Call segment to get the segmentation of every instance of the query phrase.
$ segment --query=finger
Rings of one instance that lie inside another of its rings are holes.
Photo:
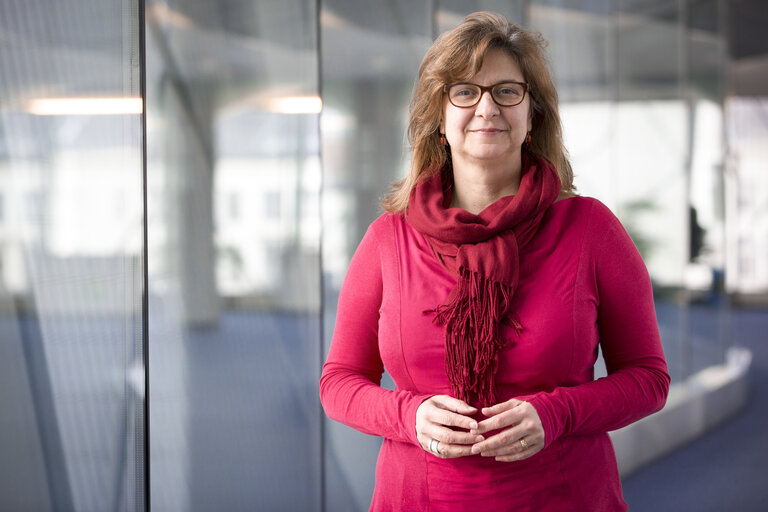
[[[526,444],[524,445],[520,443],[520,439],[515,440],[493,448],[484,449],[479,454],[484,457],[515,456],[528,452],[532,450],[537,451],[543,448],[543,442],[534,441],[531,437],[525,437]]]
[[[539,436],[534,434],[534,435],[518,439],[517,442],[511,445],[511,449],[499,452],[494,456],[497,461],[508,462],[523,460],[532,456],[540,451],[544,449],[544,440],[543,435]]]
[[[473,453],[480,454],[484,456],[493,456],[508,453],[512,453],[521,448],[519,442],[516,447],[512,444],[525,435],[523,429],[519,427],[513,427],[502,431],[492,436],[487,437],[486,440],[475,444],[472,448]]]
[[[514,408],[523,403],[522,401],[515,399],[510,399],[510,400],[496,404],[492,406],[488,407],[484,407],[481,411],[483,415],[487,417],[494,416],[500,413]]]
[[[478,409],[461,400],[445,395],[437,395],[432,398],[433,402],[445,409],[461,414],[467,415],[468,414],[475,414]]]
[[[438,442],[436,447],[437,453],[430,452],[441,458],[457,458],[472,455],[470,445],[463,445],[449,444]]]
[[[530,448],[520,453],[500,456],[496,456],[495,460],[502,462],[513,462],[527,459],[539,452],[543,448],[539,447],[534,448]]]
[[[491,416],[499,413],[513,408],[524,402],[514,398],[509,400],[508,400],[482,409],[483,414],[487,416]]]
[[[515,455],[526,451],[532,448],[538,450],[544,448],[544,435],[535,434],[526,435],[522,437],[511,433],[503,442],[497,443],[493,440],[494,444],[482,445],[480,442],[472,447],[472,453],[478,454],[484,457],[496,457],[502,455]],[[522,438],[526,443],[519,442]]]
[[[486,457],[505,455],[514,455],[530,449],[533,447],[543,448],[544,444],[544,437],[543,432],[537,429],[532,421],[526,421],[521,424],[489,437],[484,441],[473,446],[473,453],[478,453]],[[523,443],[519,442],[522,439],[526,441]]]
[[[478,423],[477,433],[482,434],[514,425],[522,420],[525,415],[523,410],[517,406],[515,407],[498,413],[485,420]]]
[[[426,435],[419,435],[418,437],[422,448],[427,452],[440,458],[454,458],[472,455],[471,450],[471,445],[450,444],[441,442]]]
[[[424,435],[432,439],[435,439],[442,443],[453,445],[472,445],[476,443],[484,441],[484,437],[480,435],[472,434],[468,432],[453,430],[444,426],[432,423],[425,426],[423,430]]]
[[[478,422],[474,419],[440,407],[435,407],[427,411],[426,418],[430,421],[442,425],[458,427],[469,430],[472,429],[478,429]]]

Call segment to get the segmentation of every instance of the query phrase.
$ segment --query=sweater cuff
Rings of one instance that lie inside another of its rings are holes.
[[[556,421],[557,416],[554,409],[554,405],[550,399],[549,393],[544,392],[540,392],[532,395],[517,397],[519,399],[529,403],[533,406],[540,418],[545,434],[545,440],[544,449],[549,446],[563,434]]]
[[[404,418],[405,424],[404,426],[408,441],[409,441],[417,446],[421,447],[417,437],[416,428],[416,413],[419,406],[426,400],[436,395],[434,394],[414,394],[410,403],[405,412]]]

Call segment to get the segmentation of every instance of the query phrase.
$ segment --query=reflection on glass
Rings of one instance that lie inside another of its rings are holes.
[[[13,1],[0,3],[0,237],[0,400],[3,410],[0,426],[0,510],[144,510],[144,386],[142,297],[143,271],[142,135],[139,63],[138,1],[126,1],[107,4],[85,0],[63,0],[54,8],[41,1]]]
[[[37,98],[29,100],[27,107],[28,112],[35,115],[105,115],[128,114],[141,114],[143,110],[142,99],[126,97],[100,98],[96,97],[90,98],[74,97],[72,98]]]
[[[316,385],[333,326],[337,294],[351,255],[368,224],[379,214],[378,199],[407,167],[408,149],[404,134],[408,103],[420,61],[433,37],[475,10],[490,9],[540,31],[547,40],[579,192],[600,198],[619,215],[643,254],[656,287],[658,316],[672,376],[677,381],[724,358],[727,304],[724,289],[754,294],[768,290],[765,208],[764,104],[760,100],[734,99],[723,110],[725,46],[722,0],[690,2],[593,0],[362,2],[347,0],[309,1],[259,2],[147,1],[146,20],[140,20],[137,0],[106,2],[91,0],[13,0],[0,2],[0,400],[0,509],[142,510],[143,503],[143,322],[148,320],[151,349],[152,505],[161,510],[240,509],[258,503],[269,510],[362,510],[370,501],[378,441],[334,423],[322,428]],[[148,267],[144,269],[139,24],[145,21],[147,41],[147,149]],[[723,127],[727,119],[741,182],[725,188]],[[148,318],[142,318],[144,272],[148,273]]]
[[[430,2],[406,2],[398,1],[367,3],[334,0],[322,2],[321,29],[323,112],[322,116],[323,200],[324,346],[323,360],[329,346],[335,318],[338,293],[350,259],[367,226],[381,213],[378,202],[390,183],[399,178],[407,166],[408,150],[404,136],[408,104],[415,77],[424,53],[431,43],[432,17]],[[373,488],[375,460],[381,441],[325,419],[325,510],[363,510],[369,505]]]
[[[730,180],[729,194],[727,198],[728,240],[726,245],[728,249],[727,286],[731,293],[743,296],[768,294],[768,218],[765,214],[768,209],[768,195],[763,192],[768,189],[768,175],[765,171],[765,163],[768,159],[768,147],[765,143],[768,132],[768,125],[764,122],[768,115],[768,104],[763,98],[733,97],[727,102],[729,139],[731,144],[732,159],[731,166],[738,169],[738,174],[732,172],[726,175]]]
[[[531,8],[531,21],[550,41],[553,66],[557,81],[566,138],[581,193],[601,199],[619,215],[643,256],[656,288],[657,313],[673,379],[678,381],[705,367],[723,361],[725,305],[722,296],[723,245],[722,234],[722,82],[724,75],[724,31],[715,9],[685,10],[682,5],[662,2],[581,2],[577,11],[572,3],[541,1]],[[708,324],[707,331],[694,327]]]
[[[320,182],[318,119],[322,104],[318,95],[315,3],[306,1],[217,3],[185,0],[176,3],[147,2],[148,125],[149,317],[151,347],[152,506],[161,510],[320,510],[320,411],[316,389],[320,364],[320,237],[319,206]]]

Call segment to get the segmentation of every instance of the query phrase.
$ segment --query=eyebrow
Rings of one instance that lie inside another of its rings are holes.
[[[461,81],[455,83],[457,84],[469,84],[482,85],[486,87],[499,84],[511,82],[526,83],[525,80],[519,79],[506,78],[501,80],[494,82],[488,85],[480,84],[475,82],[469,81]]]

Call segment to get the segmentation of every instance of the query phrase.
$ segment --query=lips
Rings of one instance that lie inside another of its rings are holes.
[[[479,134],[488,134],[490,135],[503,132],[504,130],[496,128],[482,128],[478,129],[474,129],[468,131]]]

